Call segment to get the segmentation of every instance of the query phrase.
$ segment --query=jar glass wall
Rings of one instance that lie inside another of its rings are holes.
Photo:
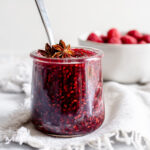
[[[85,51],[89,54],[85,57],[71,58],[45,58],[41,56],[38,56],[37,51],[35,51],[30,54],[33,59],[32,89],[32,121],[36,128],[45,133],[57,136],[64,136],[69,137],[83,135],[91,132],[100,127],[104,120],[104,104],[102,96],[103,87],[102,68],[102,63],[103,51],[97,50],[90,48],[71,48],[75,50]]]

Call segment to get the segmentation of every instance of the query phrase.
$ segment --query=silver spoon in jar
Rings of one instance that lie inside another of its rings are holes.
[[[43,23],[47,36],[48,40],[50,45],[54,45],[55,44],[54,39],[53,33],[52,30],[48,16],[44,5],[44,1],[42,0],[35,0],[39,13],[41,17],[41,19]]]

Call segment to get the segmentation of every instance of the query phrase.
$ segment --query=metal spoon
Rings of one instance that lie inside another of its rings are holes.
[[[44,1],[42,0],[35,0],[39,13],[41,17],[41,19],[43,23],[47,36],[48,40],[50,45],[54,45],[55,44],[54,39],[53,33],[52,30],[48,16],[44,5]]]

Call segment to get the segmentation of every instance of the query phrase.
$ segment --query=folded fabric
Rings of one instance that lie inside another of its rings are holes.
[[[7,92],[16,92],[14,93],[24,92],[26,96],[24,100],[22,98],[23,104],[17,107],[15,112],[12,113],[8,122],[0,125],[0,141],[4,141],[9,143],[11,141],[17,142],[21,144],[24,143],[28,144],[33,147],[46,150],[52,150],[57,149],[61,150],[65,149],[69,150],[78,149],[84,149],[86,145],[99,149],[106,149],[113,150],[113,143],[116,141],[122,142],[128,145],[133,145],[137,149],[150,149],[150,84],[144,85],[125,85],[113,82],[104,83],[104,89],[103,96],[105,103],[105,109],[106,113],[105,116],[105,120],[102,126],[94,132],[87,135],[81,137],[71,138],[55,138],[46,135],[40,132],[35,129],[30,121],[30,110],[31,112],[30,103],[31,103],[30,96],[31,69],[31,65],[27,63],[22,63],[17,66],[17,63],[13,65],[15,72],[10,75],[12,76],[5,76],[5,78],[0,78],[0,91]]]

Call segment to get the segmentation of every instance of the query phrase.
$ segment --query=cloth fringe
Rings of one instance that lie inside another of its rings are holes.
[[[98,150],[114,150],[113,144],[116,142],[119,142],[124,143],[128,145],[132,145],[136,150],[145,150],[150,149],[150,141],[136,132],[135,131],[127,132],[120,130],[113,132],[110,134],[105,134],[87,142],[78,144],[67,144],[67,146],[61,147],[50,147],[50,144],[46,143],[49,144],[46,146],[41,143],[43,142],[38,141],[33,137],[31,137],[30,132],[27,128],[23,127],[20,127],[19,129],[15,131],[11,129],[7,130],[4,130],[0,129],[0,141],[5,141],[6,144],[8,144],[11,142],[16,142],[20,144],[26,143],[33,147],[38,148],[41,150],[85,150],[85,147],[88,146],[91,148]]]

